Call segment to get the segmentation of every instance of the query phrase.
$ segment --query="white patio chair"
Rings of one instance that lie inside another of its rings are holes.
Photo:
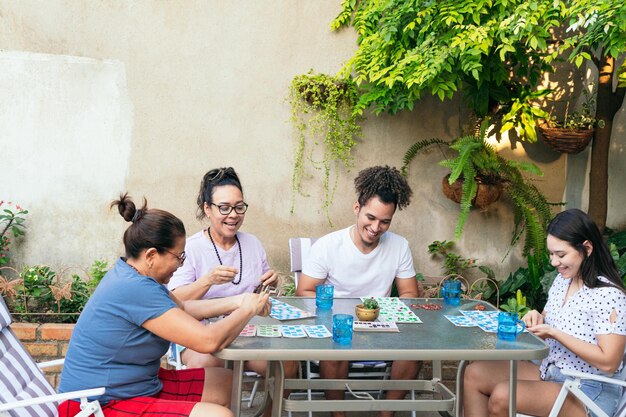
[[[57,405],[66,400],[81,400],[81,411],[73,417],[86,417],[91,416],[104,417],[98,401],[89,401],[88,397],[100,396],[105,393],[105,388],[100,388],[57,394],[45,377],[40,368],[62,365],[63,360],[57,360],[44,363],[38,365],[24,347],[10,327],[12,320],[4,300],[0,296],[0,417],[57,417]]]
[[[561,409],[568,394],[575,396],[579,400],[599,417],[626,417],[626,351],[623,359],[624,367],[616,377],[610,378],[598,375],[575,371],[563,370],[562,373],[568,377],[565,381],[548,417],[557,417]],[[622,397],[618,406],[614,414],[610,416],[600,409],[585,393],[580,390],[580,385],[583,380],[594,380],[617,385],[623,387]],[[462,407],[463,395],[463,377],[467,361],[462,361],[459,365],[457,376],[457,406],[462,409],[456,414],[463,417]],[[517,413],[517,417],[531,417],[521,413]]]
[[[623,360],[624,366],[618,375],[612,378],[582,372],[563,370],[562,373],[568,377],[564,383],[552,409],[549,417],[557,417],[560,410],[568,394],[575,396],[579,400],[589,409],[599,417],[626,417],[626,352]],[[585,393],[580,390],[580,385],[583,380],[593,380],[621,386],[623,391],[621,399],[616,412],[611,416],[608,415],[597,406]]]

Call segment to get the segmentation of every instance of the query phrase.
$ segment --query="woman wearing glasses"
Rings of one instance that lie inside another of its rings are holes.
[[[106,387],[105,394],[99,397],[105,417],[133,415],[186,416],[197,417],[205,415],[231,417],[233,413],[228,409],[232,376],[229,370],[220,368],[171,371],[160,369],[160,362],[171,342],[191,347],[200,352],[215,352],[229,345],[239,334],[247,322],[256,314],[268,315],[270,306],[267,295],[251,294],[207,301],[194,300],[181,302],[165,287],[174,273],[185,261],[185,230],[182,222],[172,214],[158,209],[148,209],[144,199],[144,206],[138,210],[127,194],[112,203],[125,220],[132,223],[124,233],[125,258],[120,258],[102,280],[86,305],[72,334],[62,373],[59,391],[65,392],[100,387]],[[74,416],[80,409],[80,402],[66,401],[59,406],[59,417]],[[201,325],[200,319],[228,314],[226,318],[210,327]]]
[[[179,299],[184,300],[216,298],[252,292],[260,285],[277,285],[277,275],[268,265],[265,251],[259,240],[251,234],[239,231],[243,223],[248,206],[245,202],[241,183],[237,174],[232,167],[209,170],[203,177],[197,199],[197,220],[207,219],[210,225],[187,239],[185,250],[187,257],[185,264],[177,270],[170,282],[169,287]],[[223,361],[210,355],[202,354],[186,348],[181,355],[183,363],[189,367],[202,367],[223,366]],[[246,369],[265,375],[266,361],[248,361]],[[297,362],[285,362],[285,372],[287,376],[295,376],[297,369]]]

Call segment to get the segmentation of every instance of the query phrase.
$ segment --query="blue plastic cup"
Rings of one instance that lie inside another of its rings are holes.
[[[520,320],[517,313],[513,312],[500,312],[498,315],[498,329],[497,333],[498,339],[503,340],[509,340],[507,341],[515,340],[517,335],[525,330],[526,327],[524,322]]]
[[[334,286],[329,284],[324,284],[316,286],[316,305],[318,309],[323,310],[327,309],[331,309],[333,305]]]
[[[353,332],[353,316],[348,314],[334,314],[333,317],[333,341],[339,344],[345,345],[351,343]]]
[[[445,304],[457,306],[460,305],[461,285],[461,281],[453,280],[445,280],[443,284],[443,288],[442,293]]]

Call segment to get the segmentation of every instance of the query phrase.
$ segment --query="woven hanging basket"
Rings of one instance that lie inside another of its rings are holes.
[[[477,179],[478,183],[478,188],[476,196],[472,201],[472,206],[482,209],[499,200],[502,194],[503,188],[502,184],[486,184]],[[449,183],[449,174],[442,179],[442,190],[444,195],[451,200],[460,203],[462,195],[462,180],[455,181],[451,186]]]
[[[543,125],[538,127],[542,135],[544,142],[551,148],[556,151],[564,153],[575,154],[579,153],[587,147],[593,136],[595,129],[575,129],[555,128]]]

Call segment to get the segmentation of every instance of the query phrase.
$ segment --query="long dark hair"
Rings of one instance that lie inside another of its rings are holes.
[[[112,202],[110,208],[117,206],[119,214],[128,222],[132,223],[126,230],[123,237],[123,241],[127,258],[137,258],[142,251],[150,248],[154,248],[160,253],[164,253],[166,250],[174,247],[178,239],[186,236],[185,228],[181,220],[172,214],[166,211],[158,209],[148,209],[146,198],[143,199],[143,206],[137,209],[130,196],[126,193],[121,195],[119,199]]]
[[[224,168],[218,168],[208,171],[204,176],[201,183],[199,193],[197,199],[197,209],[196,218],[199,220],[205,219],[206,215],[204,211],[204,204],[212,205],[212,196],[214,187],[229,185],[232,185],[238,188],[243,194],[243,190],[238,175],[232,167],[226,167]]]
[[[578,209],[570,209],[557,214],[548,225],[546,233],[570,244],[574,248],[584,257],[581,266],[581,274],[585,285],[590,288],[609,286],[617,287],[626,293],[625,289],[617,268],[607,245],[594,221],[585,213]],[[593,246],[592,252],[589,256],[584,245],[585,240]],[[599,280],[597,276],[602,276],[608,279],[611,284]]]

